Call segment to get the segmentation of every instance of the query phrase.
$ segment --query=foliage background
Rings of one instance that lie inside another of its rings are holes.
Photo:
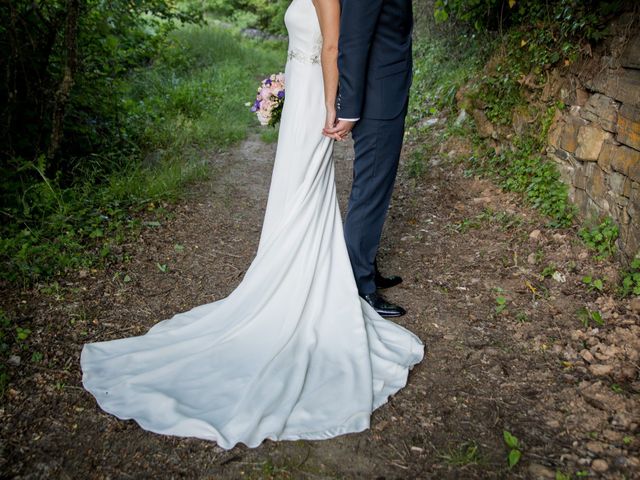
[[[253,28],[273,34],[285,35],[286,31],[283,20],[285,11],[291,0],[188,0],[183,4],[194,10],[201,12],[206,16],[231,23],[241,28]]]
[[[163,0],[111,0],[57,0],[51,1],[11,0],[0,4],[0,47],[3,51],[0,93],[3,99],[0,162],[1,183],[0,279],[27,284],[64,273],[69,268],[96,266],[118,259],[112,247],[140,227],[134,212],[155,207],[159,200],[177,197],[189,181],[207,175],[207,149],[224,147],[244,137],[255,121],[244,104],[253,98],[259,78],[282,68],[284,61],[283,42],[255,41],[240,36],[238,27],[219,27],[210,17],[210,9],[192,3]],[[273,12],[265,7],[261,18]]]
[[[471,171],[492,177],[504,189],[523,193],[524,199],[548,215],[550,226],[561,227],[573,226],[576,211],[567,198],[568,188],[562,181],[555,165],[547,161],[544,154],[549,127],[556,112],[566,108],[558,99],[542,100],[539,95],[554,69],[569,69],[596,48],[610,33],[608,27],[612,19],[626,11],[637,9],[632,2],[617,0],[551,0],[544,2],[529,0],[433,0],[424,4],[418,12],[419,28],[416,38],[416,71],[414,92],[421,92],[412,98],[410,120],[415,126],[423,116],[439,114],[448,118],[450,123],[449,133],[473,138],[475,153],[468,161]],[[462,128],[454,121],[465,108],[469,112],[479,110],[499,131],[512,133],[482,142],[475,130]],[[523,132],[513,133],[514,113],[535,119]]]
[[[206,152],[212,148],[222,148],[240,140],[255,123],[244,104],[252,99],[261,76],[281,70],[284,62],[284,40],[252,40],[239,33],[253,28],[280,38],[284,32],[283,16],[290,0],[8,0],[0,4],[0,59],[3,75],[0,85],[2,100],[0,141],[0,216],[0,280],[27,284],[56,276],[71,268],[103,265],[121,259],[112,247],[140,227],[135,212],[157,208],[158,201],[178,197],[189,181],[207,175]],[[488,118],[497,125],[509,125],[516,108],[532,108],[522,78],[542,83],[551,68],[575,62],[607,34],[607,22],[634,2],[594,0],[427,0],[415,2],[415,72],[408,126],[420,135],[420,120],[437,114],[450,118],[450,134],[474,135],[473,131],[457,131],[453,122],[460,109],[455,95],[464,86],[472,99],[481,101]],[[551,113],[562,105],[538,105],[540,122],[532,132],[498,155],[477,141],[473,168],[495,177],[506,188],[520,191],[559,225],[570,225],[574,218],[557,174],[538,154]],[[425,148],[427,141],[411,165],[419,174]]]

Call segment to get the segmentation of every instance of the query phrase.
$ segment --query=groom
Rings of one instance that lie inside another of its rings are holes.
[[[325,135],[342,140],[351,130],[355,152],[353,183],[344,227],[346,244],[360,295],[382,316],[395,317],[406,313],[404,309],[385,300],[376,290],[393,286],[403,281],[399,276],[383,277],[378,271],[376,257],[384,221],[386,216],[396,176],[403,138],[405,117],[407,112],[409,90],[412,80],[412,31],[413,21],[411,0],[341,0],[341,16],[338,59],[339,85],[336,108],[338,120],[333,128],[325,130]]]

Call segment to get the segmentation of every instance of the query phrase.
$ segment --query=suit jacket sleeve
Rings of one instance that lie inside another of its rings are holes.
[[[340,118],[356,118],[361,116],[364,97],[369,50],[384,0],[342,0],[342,6],[340,26],[338,64],[339,74],[339,89],[336,108]]]

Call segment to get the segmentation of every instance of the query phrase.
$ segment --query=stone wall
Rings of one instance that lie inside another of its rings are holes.
[[[570,187],[570,196],[583,218],[609,216],[618,224],[620,231],[618,246],[628,260],[640,251],[640,35],[637,16],[625,15],[612,25],[613,36],[586,60],[568,69],[554,71],[542,95],[544,100],[557,99],[564,101],[568,108],[557,113],[549,133],[547,154],[558,165],[562,178]]]

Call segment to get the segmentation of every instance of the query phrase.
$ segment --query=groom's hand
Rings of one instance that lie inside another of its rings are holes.
[[[356,122],[352,121],[339,119],[334,126],[329,128],[325,127],[323,130],[323,134],[328,137],[333,138],[339,141],[343,141],[353,128]]]

